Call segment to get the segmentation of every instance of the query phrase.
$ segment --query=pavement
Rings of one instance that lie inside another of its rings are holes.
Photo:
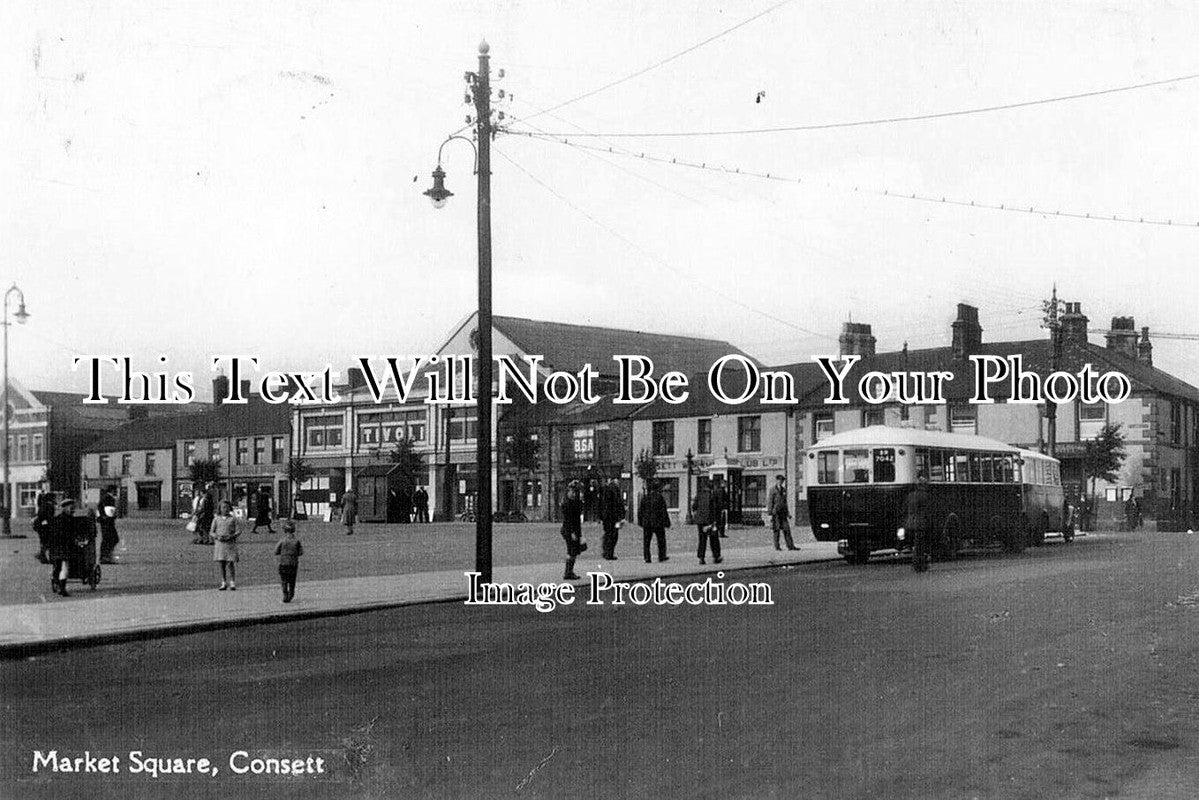
[[[241,586],[235,591],[219,591],[215,588],[94,597],[81,590],[66,602],[16,604],[0,607],[0,658],[17,658],[71,647],[90,646],[249,625],[281,622],[429,603],[464,601],[467,595],[466,569],[308,581],[299,580],[294,601],[284,605],[278,585]],[[835,543],[805,543],[796,551],[776,551],[770,545],[726,549],[723,564],[697,564],[695,557],[678,551],[665,562],[645,563],[637,557],[610,561],[581,556],[575,570],[585,581],[587,572],[606,572],[616,581],[640,581],[734,572],[741,570],[791,566],[838,559]],[[560,580],[563,565],[560,561],[494,568],[493,582],[541,584]]]

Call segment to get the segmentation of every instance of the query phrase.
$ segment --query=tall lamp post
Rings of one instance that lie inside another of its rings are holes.
[[[12,495],[10,483],[9,390],[8,361],[8,332],[10,324],[8,313],[10,299],[15,292],[19,300],[19,307],[14,316],[19,324],[24,324],[30,316],[26,310],[23,293],[15,283],[7,291],[4,298],[3,329],[3,383],[4,416],[3,431],[3,484],[4,488],[2,534],[6,538],[12,538],[11,518]]]
[[[424,192],[435,208],[441,208],[453,194],[444,186],[445,174],[441,165],[441,151],[449,141],[459,139],[475,146],[477,186],[478,312],[477,328],[478,336],[478,383],[476,387],[477,429],[476,469],[477,475],[476,529],[476,567],[481,583],[490,583],[492,579],[491,427],[492,411],[492,319],[490,197],[490,142],[496,131],[491,119],[491,92],[489,66],[489,45],[484,41],[478,47],[478,72],[466,72],[470,100],[475,106],[475,141],[453,134],[439,147],[438,164],[432,174],[433,186]]]
[[[692,478],[694,471],[694,455],[689,447],[685,455],[685,459],[687,474],[687,494],[688,500],[686,520],[685,524],[693,524],[692,503]]]

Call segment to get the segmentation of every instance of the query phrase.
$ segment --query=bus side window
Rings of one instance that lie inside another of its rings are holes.
[[[943,482],[950,479],[946,474],[946,455],[944,450],[931,450],[929,456],[929,479],[933,482]]]
[[[838,482],[839,451],[824,451],[817,453],[817,482],[820,484],[834,484]]]
[[[979,453],[970,453],[968,457],[969,459],[969,482],[979,482],[982,480],[981,473],[981,457]]]
[[[1014,464],[1014,460],[1012,456],[1004,456],[1003,461],[1004,481],[1009,483],[1016,482]]]
[[[925,448],[916,448],[914,455],[914,471],[911,477],[914,480],[917,475],[922,472],[932,480],[932,463],[931,454],[929,450]]]
[[[873,468],[874,482],[895,482],[895,450],[891,448],[878,448],[873,450]]]
[[[993,471],[993,460],[991,455],[983,453],[979,456],[981,471],[980,481],[989,483],[994,481],[995,477]]]

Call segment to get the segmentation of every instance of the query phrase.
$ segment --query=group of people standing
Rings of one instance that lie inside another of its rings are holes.
[[[578,579],[573,569],[578,555],[587,549],[587,544],[582,539],[582,523],[588,511],[583,484],[577,480],[569,483],[562,507],[563,520],[561,534],[566,544],[567,552],[564,574],[564,579]],[[600,490],[596,503],[598,516],[603,528],[603,534],[601,546],[602,557],[607,560],[616,560],[615,551],[625,513],[624,500],[618,481],[611,477]]]
[[[40,562],[51,566],[51,583],[54,593],[69,597],[67,586],[72,555],[76,549],[95,546],[95,525],[100,529],[100,564],[118,564],[114,550],[120,540],[116,525],[117,505],[115,498],[106,490],[101,492],[96,508],[90,514],[89,535],[84,536],[76,521],[85,518],[76,516],[76,502],[69,498],[56,502],[53,493],[38,494],[33,526],[39,545],[35,558]]]
[[[709,551],[714,564],[723,562],[720,539],[725,538],[730,504],[730,496],[721,476],[715,476],[712,480],[701,484],[691,502],[691,521],[697,529],[697,557],[700,564],[706,564]],[[637,523],[642,529],[643,558],[646,563],[652,563],[651,545],[655,543],[658,562],[667,561],[666,532],[672,525],[669,509],[658,480],[649,480],[637,507]],[[582,539],[582,523],[585,517],[586,504],[583,484],[579,481],[571,481],[561,508],[563,520],[561,534],[568,548],[563,579],[577,579],[574,567],[577,557],[588,547]],[[604,530],[602,554],[605,560],[614,560],[619,530],[626,513],[619,482],[612,477],[602,488],[595,504]],[[768,507],[773,532],[775,549],[780,549],[780,535],[784,539],[788,550],[799,550],[792,538],[785,480],[780,474],[769,496]]]

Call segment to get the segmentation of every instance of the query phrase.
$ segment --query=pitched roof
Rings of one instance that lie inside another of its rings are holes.
[[[685,336],[502,316],[493,316],[493,326],[527,354],[544,356],[545,363],[553,369],[575,372],[588,362],[601,375],[616,375],[617,367],[612,355],[645,355],[654,362],[655,374],[660,375],[668,371],[681,371],[684,375],[707,370],[720,357],[733,353],[747,355],[727,341]]]
[[[946,401],[966,401],[975,395],[975,362],[954,358],[951,346],[919,350],[886,352],[863,358],[855,364],[844,382],[845,395],[851,404],[865,404],[858,390],[858,380],[868,372],[920,372],[947,371],[954,376],[943,385]],[[1099,375],[1114,370],[1127,375],[1135,392],[1149,391],[1199,401],[1199,389],[1172,375],[1119,351],[1088,343],[1064,343],[1057,370],[1076,375],[1088,362]],[[976,354],[1003,357],[1021,355],[1023,370],[1045,377],[1053,371],[1053,343],[1048,339],[982,343]],[[822,381],[800,400],[802,406],[822,405],[829,392],[828,379],[822,375]],[[1010,383],[1006,381],[988,384],[988,396],[997,400],[1008,399]]]
[[[279,435],[290,433],[290,406],[286,404],[269,404],[252,397],[246,404],[223,404],[203,413],[153,417],[134,420],[89,445],[85,452],[114,452],[120,450],[155,449],[173,447],[177,440],[213,438],[244,435]]]
[[[129,406],[101,404],[84,404],[83,399],[88,395],[76,393],[35,390],[31,393],[41,403],[49,408],[57,421],[69,428],[96,431],[113,430],[128,421]]]
[[[672,404],[660,399],[638,409],[635,413],[636,419],[660,419],[772,413],[783,412],[795,407],[796,403],[763,403],[760,389],[744,403],[738,404],[727,403],[715,397],[708,385],[708,373],[706,369],[703,373],[692,375],[689,382],[689,397],[681,404]],[[793,364],[764,368],[763,371],[782,372],[791,375],[795,388],[795,397],[801,399],[810,394],[823,385],[825,381],[820,367],[815,362],[799,362]],[[729,366],[722,377],[721,388],[724,395],[733,398],[740,396],[748,380],[744,370]]]

